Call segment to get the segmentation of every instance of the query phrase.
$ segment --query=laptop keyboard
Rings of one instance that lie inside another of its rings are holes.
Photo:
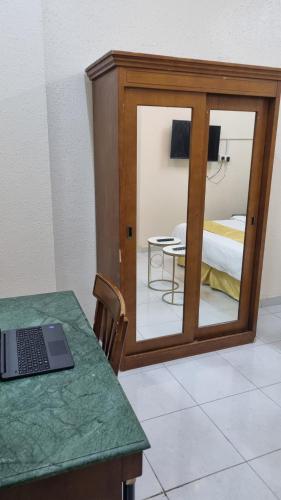
[[[19,374],[36,373],[50,369],[50,366],[46,349],[42,328],[40,327],[35,327],[33,328],[21,329],[16,331],[17,352],[18,360],[18,368]]]

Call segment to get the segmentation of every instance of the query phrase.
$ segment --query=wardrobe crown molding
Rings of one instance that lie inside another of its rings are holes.
[[[281,81],[281,68],[233,63],[191,59],[178,57],[130,52],[114,50],[108,52],[86,68],[86,72],[90,80],[94,80],[111,70],[117,67],[146,70],[151,70],[177,73],[194,74],[203,76],[215,74],[226,79],[234,77]]]

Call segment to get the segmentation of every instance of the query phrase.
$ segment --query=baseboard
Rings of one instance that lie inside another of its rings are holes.
[[[281,296],[277,296],[275,297],[268,298],[262,299],[260,301],[260,307],[264,307],[277,305],[281,304]]]

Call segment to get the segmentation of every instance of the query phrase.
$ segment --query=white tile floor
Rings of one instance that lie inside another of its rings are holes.
[[[171,284],[163,282],[154,283],[153,286],[164,288],[162,292],[149,289],[147,285],[148,265],[147,251],[138,252],[137,261],[137,338],[140,340],[179,333],[182,331],[182,313],[183,309],[181,305],[170,305],[162,301],[162,296],[165,290],[171,287]],[[201,286],[201,297],[199,315],[199,322],[200,326],[229,321],[237,319],[238,309],[238,302],[229,297],[225,294],[218,291],[213,290],[208,286]],[[165,255],[164,270],[162,275],[162,252],[156,248],[153,252],[151,271],[151,279],[156,279],[161,278],[168,279],[172,279],[172,258]],[[176,271],[175,278],[179,286],[178,290],[182,291],[184,282],[184,269],[180,266],[176,265]],[[182,303],[183,296],[178,293],[175,297],[175,301]],[[281,314],[281,308],[278,313]]]
[[[257,340],[255,344],[237,347],[126,372],[120,374],[120,381],[140,420],[152,446],[145,454],[144,471],[136,486],[136,499],[175,500],[262,500],[281,499],[281,305],[262,308],[259,318]]]

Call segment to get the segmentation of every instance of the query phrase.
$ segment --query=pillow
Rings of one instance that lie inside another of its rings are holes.
[[[230,218],[232,219],[240,221],[245,223],[246,221],[246,215],[234,215]]]

